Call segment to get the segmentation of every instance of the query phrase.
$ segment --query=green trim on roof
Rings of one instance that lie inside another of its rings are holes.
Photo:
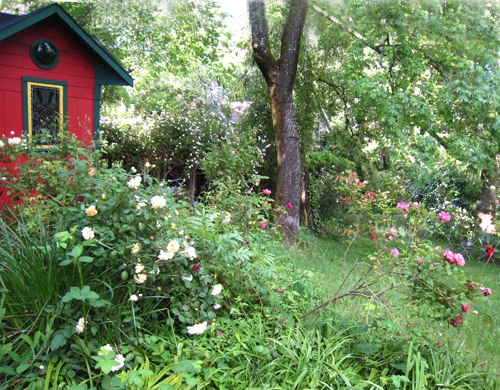
[[[54,15],[56,15],[71,29],[76,33],[79,38],[83,40],[88,47],[99,57],[99,59],[116,73],[115,82],[121,79],[121,83],[116,85],[126,85],[133,86],[133,79],[125,70],[121,65],[116,58],[109,54],[94,41],[89,34],[84,31],[73,19],[68,13],[57,4],[53,4],[35,11],[29,14],[18,17],[4,27],[0,29],[0,41]]]

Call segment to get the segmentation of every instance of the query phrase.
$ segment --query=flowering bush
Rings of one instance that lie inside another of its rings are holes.
[[[347,178],[338,178],[349,186],[349,212],[353,214],[353,226],[343,230],[346,235],[355,239],[369,233],[375,247],[375,253],[365,262],[356,262],[355,267],[368,267],[359,281],[348,291],[339,291],[328,303],[345,296],[363,296],[376,301],[383,308],[391,313],[389,317],[396,318],[398,310],[392,306],[395,302],[405,301],[414,308],[415,318],[408,324],[419,332],[425,332],[429,324],[438,324],[444,321],[456,327],[464,321],[463,314],[467,314],[470,308],[470,303],[464,303],[482,292],[484,296],[492,292],[485,287],[476,288],[477,283],[466,276],[464,256],[460,253],[453,253],[449,248],[443,251],[441,247],[434,247],[430,239],[449,230],[452,218],[445,210],[438,214],[415,202],[411,203],[403,201],[393,202],[366,191],[366,184],[359,181],[354,174]],[[392,298],[386,300],[382,297],[387,294]]]

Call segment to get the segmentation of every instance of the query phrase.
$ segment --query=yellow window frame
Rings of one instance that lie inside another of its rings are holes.
[[[25,132],[28,138],[30,145],[33,141],[33,122],[32,124],[33,117],[32,108],[32,87],[36,86],[45,87],[56,89],[59,91],[59,97],[58,101],[59,111],[59,122],[58,127],[61,134],[64,130],[65,123],[64,119],[67,114],[67,82],[52,80],[48,80],[23,77],[23,82],[25,122]],[[43,149],[50,148],[52,145],[36,145],[36,148]]]

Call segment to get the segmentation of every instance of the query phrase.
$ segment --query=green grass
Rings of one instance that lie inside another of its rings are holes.
[[[477,260],[482,253],[481,249],[476,249],[472,255],[472,259],[468,259],[465,268],[466,273],[474,280],[479,280],[493,291],[492,296],[476,298],[471,304],[470,314],[466,316],[466,320],[460,327],[454,328],[446,324],[441,324],[443,332],[431,332],[431,342],[437,347],[449,347],[452,354],[466,362],[482,362],[482,367],[488,369],[495,375],[500,378],[500,314],[500,265]],[[321,238],[305,233],[298,247],[289,249],[282,255],[292,258],[297,269],[312,271],[325,301],[335,295],[342,283],[342,273],[346,274],[356,260],[360,261],[374,252],[374,243],[366,238],[361,238],[354,241],[345,255],[351,240],[341,238],[337,239]],[[365,302],[358,298],[346,297],[328,306],[326,310],[333,310],[341,315],[350,317],[360,321],[366,321],[368,317],[365,308]],[[411,319],[412,313],[410,307],[398,307],[398,312]],[[353,281],[356,275],[354,272],[351,276]],[[471,314],[474,309],[478,314]],[[344,288],[350,286],[348,281]]]

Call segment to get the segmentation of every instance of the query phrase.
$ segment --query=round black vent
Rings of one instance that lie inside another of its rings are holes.
[[[47,39],[42,38],[34,41],[31,46],[31,57],[35,64],[39,67],[43,69],[52,69],[58,64],[59,60],[59,51],[56,45],[51,41]]]

